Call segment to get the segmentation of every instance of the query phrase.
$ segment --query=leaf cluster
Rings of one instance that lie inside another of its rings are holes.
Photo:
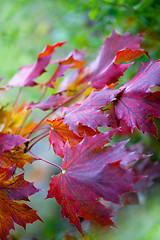
[[[126,148],[130,137],[133,137],[135,132],[148,133],[158,139],[157,127],[153,119],[160,118],[160,61],[152,59],[149,54],[140,47],[142,40],[142,33],[136,36],[129,33],[120,35],[113,30],[110,36],[106,38],[96,59],[88,64],[84,59],[84,51],[74,50],[64,58],[52,60],[52,56],[58,48],[62,48],[66,42],[59,42],[52,45],[48,45],[38,55],[35,63],[21,67],[18,73],[13,76],[7,84],[2,85],[0,91],[5,95],[10,89],[19,88],[19,92],[12,107],[3,105],[0,110],[0,186],[1,196],[0,221],[1,225],[0,236],[2,240],[6,238],[10,230],[14,228],[14,222],[25,228],[27,223],[32,223],[41,219],[34,210],[20,201],[28,201],[29,196],[39,191],[30,183],[24,180],[24,174],[16,176],[15,172],[16,168],[24,169],[25,164],[41,160],[60,169],[60,174],[52,176],[47,198],[54,198],[61,207],[62,216],[69,219],[70,223],[74,224],[80,233],[84,235],[80,219],[86,220],[105,227],[115,226],[113,218],[118,208],[131,201],[133,196],[143,189],[152,185],[155,178],[159,177],[159,164],[152,164],[148,167],[150,155],[144,155],[141,143],[135,147]],[[55,154],[62,158],[62,166],[51,163],[32,152],[32,147],[47,136]],[[146,55],[147,62],[141,64],[140,68],[133,78],[123,84],[119,84],[119,80],[132,65],[136,59]],[[39,88],[39,100],[35,102],[20,103],[24,88]],[[39,81],[39,77],[46,74],[46,66],[54,67],[51,76],[43,81]],[[35,120],[33,114],[37,108],[47,114],[40,120]],[[112,135],[116,136],[117,141],[112,142]],[[127,141],[120,140],[124,135]],[[3,224],[6,217],[8,224]],[[142,158],[146,160],[141,163]]]

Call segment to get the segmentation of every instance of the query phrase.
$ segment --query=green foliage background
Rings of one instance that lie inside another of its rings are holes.
[[[144,33],[144,42],[141,47],[149,52],[152,58],[160,58],[160,3],[156,0],[75,0],[62,0],[58,1],[54,0],[20,0],[8,1],[0,0],[0,76],[5,76],[6,82],[15,74],[22,65],[34,63],[38,54],[48,43],[53,44],[56,42],[68,40],[68,42],[64,47],[56,52],[55,57],[65,56],[75,48],[81,49],[86,48],[86,60],[91,60],[97,55],[98,51],[104,40],[111,32],[113,28],[121,34],[127,31],[133,34]],[[103,230],[92,227],[90,235],[87,239],[108,239],[119,240],[130,239],[141,240],[160,239],[160,223],[159,212],[160,212],[159,203],[160,197],[159,184],[148,192],[142,194],[144,203],[139,206],[132,206],[126,207],[120,211],[117,219],[117,223],[120,228],[107,233]],[[35,205],[40,212],[42,218],[44,217],[45,224],[35,222],[32,226],[28,226],[26,234],[22,229],[17,228],[16,233],[12,232],[14,239],[67,239],[67,234],[65,237],[65,231],[71,233],[70,240],[82,238],[68,225],[68,221],[62,221],[59,207],[49,200],[44,201],[33,197],[33,203],[35,200]],[[157,156],[160,156],[160,152],[153,138],[143,136],[143,141],[148,145],[152,145]]]
[[[1,75],[5,75],[8,79],[17,71],[19,67],[25,64],[33,63],[37,55],[44,47],[48,43],[52,44],[58,41],[68,40],[68,44],[63,48],[66,53],[75,48],[81,49],[85,47],[90,59],[97,54],[97,52],[104,39],[112,30],[114,28],[120,33],[124,33],[128,31],[133,34],[137,34],[139,31],[145,33],[143,46],[147,50],[149,50],[153,57],[157,58],[160,54],[160,3],[155,0],[98,0],[92,0],[88,1],[82,0],[62,0],[58,1],[54,0],[33,0],[22,0],[6,1],[0,0],[1,11],[0,20],[0,69]]]

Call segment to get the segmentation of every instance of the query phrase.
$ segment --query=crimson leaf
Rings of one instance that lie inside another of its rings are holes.
[[[107,127],[108,125],[108,115],[103,113],[100,109],[101,108],[107,105],[112,101],[115,100],[115,95],[119,93],[119,90],[113,90],[106,88],[103,89],[99,91],[92,91],[92,92],[86,100],[79,106],[70,111],[68,111],[64,118],[64,123],[68,125],[71,130],[77,134],[78,134],[78,124],[80,123],[89,127],[93,129],[94,130],[99,126]]]
[[[140,49],[140,44],[142,41],[142,36],[140,35],[134,36],[129,33],[126,33],[126,34],[122,36],[113,31],[110,36],[110,37],[105,40],[103,45],[98,56],[95,61],[88,66],[85,70],[85,76],[83,81],[87,81],[91,82],[91,86],[95,88],[100,89],[104,87],[109,84],[117,82],[118,78],[123,75],[126,70],[132,65],[132,63],[122,64],[115,64],[124,61],[131,61],[138,57],[139,57],[145,53],[144,51]]]
[[[40,75],[46,71],[45,69],[46,67],[50,62],[52,56],[56,47],[60,47],[66,43],[67,42],[58,42],[60,43],[56,43],[53,45],[47,45],[43,51],[38,55],[37,62],[33,65],[29,65],[21,67],[19,73],[15,74],[12,79],[8,82],[8,86],[29,86],[33,86],[37,84],[35,81],[35,79],[39,77]]]
[[[32,183],[25,181],[22,174],[13,178],[13,174],[15,170],[15,166],[11,167],[13,168],[4,168],[0,167],[0,221],[0,239],[5,240],[8,234],[10,229],[14,229],[14,222],[25,228],[27,223],[32,223],[38,220],[42,221],[40,217],[36,214],[36,211],[31,208],[27,205],[23,203],[22,203],[18,201],[24,200],[28,200],[28,196],[29,196],[39,191],[39,190],[34,187]]]
[[[69,218],[70,222],[74,224],[81,233],[83,234],[79,218],[77,217],[83,217],[84,219],[96,222],[104,226],[114,225],[111,219],[112,213],[110,209],[106,209],[103,204],[100,203],[100,198],[116,203],[120,203],[120,196],[124,193],[132,191],[134,183],[140,179],[131,169],[123,168],[120,163],[124,161],[126,166],[127,158],[129,162],[130,155],[137,160],[137,153],[133,152],[131,153],[124,148],[124,149],[117,154],[116,147],[104,147],[105,144],[109,142],[111,137],[115,132],[115,130],[102,134],[102,133],[89,138],[85,137],[82,142],[72,148],[66,142],[64,153],[64,158],[62,162],[63,171],[57,176],[52,176],[52,179],[50,183],[50,188],[47,198],[53,198],[55,197],[58,203],[62,208],[61,212],[63,217]],[[108,150],[109,152],[109,158],[108,155]]]
[[[152,60],[150,62],[143,64],[138,73],[128,82],[121,87],[121,91],[117,97],[117,99],[114,104],[115,114],[117,120],[120,121],[121,119],[125,120],[128,127],[130,127],[131,131],[137,126],[142,132],[149,132],[155,136],[157,136],[157,129],[153,122],[153,117],[157,117],[160,118],[160,92],[158,91],[152,93],[150,88],[154,86],[160,86],[160,62]]]

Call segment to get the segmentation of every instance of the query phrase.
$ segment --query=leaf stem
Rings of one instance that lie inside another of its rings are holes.
[[[29,148],[30,149],[38,142],[47,136],[48,136],[48,132],[40,138],[38,139],[33,143],[32,144]]]
[[[39,134],[31,139],[30,142],[31,142],[37,138],[43,135],[44,135],[44,134],[49,132],[50,128],[47,129],[47,130]]]
[[[35,131],[43,121],[55,111],[55,109],[53,110],[44,117],[42,118],[40,122],[36,125],[28,135],[27,138],[29,138]],[[57,107],[56,109],[58,109]]]
[[[48,127],[44,127],[40,128],[34,131],[35,132],[41,131],[45,129],[51,130],[50,129],[52,128]],[[25,136],[30,133],[27,133],[22,136]],[[46,131],[45,130],[45,132],[46,132]],[[39,135],[38,134],[38,136],[39,136]],[[31,140],[32,142],[32,139]]]
[[[27,148],[25,149],[32,155],[38,159],[36,160],[40,160],[49,164],[58,168],[62,171],[63,171],[63,168],[56,164],[50,162],[42,158],[40,158],[32,152]]]

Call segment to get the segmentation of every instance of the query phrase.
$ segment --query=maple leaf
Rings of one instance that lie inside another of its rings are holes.
[[[9,134],[1,133],[0,134],[0,153],[2,152],[11,150],[12,147],[16,147],[20,145],[21,144],[25,143],[26,142],[30,140],[28,139],[26,139],[18,135]]]
[[[49,140],[53,147],[54,152],[61,157],[63,157],[64,156],[63,151],[64,151],[64,147],[67,141],[68,141],[71,147],[72,147],[82,141],[84,137],[84,132],[86,135],[87,136],[92,136],[99,133],[98,131],[94,131],[94,130],[86,126],[80,125],[78,127],[78,131],[79,135],[76,134],[72,131],[71,131],[67,125],[63,123],[63,119],[62,118],[58,118],[51,121],[52,120],[46,120],[51,126],[51,130],[49,134]]]
[[[23,169],[24,165],[28,163],[30,163],[30,165],[33,161],[37,160],[36,159],[29,155],[18,149],[13,148],[11,151],[8,151],[0,152],[0,163],[1,167],[11,167],[16,164],[16,168],[17,167],[21,169]]]
[[[36,77],[37,78],[46,71],[45,69],[46,67],[50,62],[52,56],[54,52],[55,48],[63,46],[66,42],[58,42],[60,43],[56,43],[53,45],[47,45],[43,51],[38,55],[37,62],[33,65],[28,65],[21,67],[19,73],[15,74],[12,79],[8,82],[7,86],[11,87],[20,86],[18,87],[27,86],[33,86],[38,84],[35,81]]]
[[[65,59],[61,59],[53,62],[58,63],[58,66],[53,74],[49,80],[45,85],[49,87],[54,88],[54,82],[55,82],[57,78],[64,76],[64,74],[68,69],[81,68],[87,62],[82,60],[81,61],[82,55],[82,53],[76,50],[71,53]]]
[[[15,166],[11,167],[13,168],[4,168],[0,167],[0,221],[0,239],[5,240],[10,230],[10,229],[14,229],[14,222],[26,228],[26,224],[28,223],[32,223],[38,220],[42,221],[40,217],[36,214],[36,211],[31,208],[27,205],[23,203],[19,203],[19,201],[24,200],[29,201],[28,197],[39,191],[39,190],[34,187],[33,184],[28,182],[24,180],[24,174],[19,175],[13,178],[13,174],[15,170]]]
[[[110,137],[117,131],[115,130],[109,132],[96,135],[89,138],[85,137],[82,142],[72,148],[66,142],[64,153],[64,158],[62,162],[63,171],[57,176],[52,176],[52,180],[51,180],[47,198],[55,198],[60,206],[62,207],[61,212],[63,217],[69,218],[70,222],[74,224],[81,233],[83,234],[79,218],[77,217],[82,217],[87,220],[96,222],[104,226],[111,226],[115,225],[111,219],[112,213],[110,209],[106,209],[103,204],[100,203],[99,199],[102,198],[105,200],[120,204],[120,196],[124,193],[133,191],[133,184],[140,179],[131,169],[123,168],[120,163],[124,161],[126,166],[127,159],[129,159],[132,154],[132,160],[135,156],[135,160],[137,160],[137,153],[133,152],[131,153],[127,150],[125,148],[117,154],[116,147],[112,146],[104,147],[104,145],[110,141]],[[108,150],[109,152],[109,158],[108,155]]]
[[[40,191],[34,187],[33,184],[25,180],[24,179],[24,174],[19,175],[12,178],[13,174],[15,170],[15,164],[13,167],[9,168],[10,167],[4,168],[0,167],[0,190],[8,196],[10,200],[18,200],[18,201],[22,200],[29,201],[28,196],[32,195],[35,193]]]
[[[95,61],[90,64],[85,70],[84,76],[82,80],[82,82],[91,82],[91,86],[97,89],[101,89],[107,85],[117,82],[117,81],[132,64],[133,63],[121,64],[116,64],[123,61],[128,62],[128,61],[132,61],[137,58],[143,55],[144,53],[147,54],[147,53],[140,49],[140,44],[142,41],[142,36],[140,35],[134,36],[129,33],[126,33],[126,34],[122,36],[118,34],[113,30],[109,38],[108,38],[104,41],[104,45],[102,46],[99,54]]]
[[[137,74],[129,81],[125,84],[119,89],[115,90],[105,88],[99,91],[93,91],[85,101],[79,106],[70,111],[65,115],[64,119],[64,123],[68,125],[71,130],[78,134],[78,124],[80,123],[94,129],[98,126],[106,127],[110,126],[114,128],[119,127],[126,132],[133,132],[133,129],[136,127],[143,132],[149,132],[155,136],[156,136],[157,129],[153,122],[153,117],[160,117],[160,111],[159,113],[160,103],[160,91],[151,92],[151,87],[160,86],[160,70],[160,61],[151,60],[147,63],[144,63]],[[101,108],[108,106],[107,105],[112,101],[114,111],[106,111]]]
[[[68,98],[63,96],[62,93],[56,93],[58,94],[53,94],[41,102],[37,103],[32,103],[27,106],[33,110],[34,108],[38,108],[44,111],[47,110],[53,109],[70,100],[72,98],[68,97]]]
[[[114,104],[115,114],[117,120],[120,121],[121,119],[125,121],[127,125],[133,133],[133,129],[136,127],[143,132],[149,132],[155,136],[157,136],[156,131],[157,133],[157,129],[153,121],[153,117],[157,117],[160,118],[160,92],[158,91],[152,93],[150,88],[154,86],[160,86],[160,62],[152,60],[147,63],[143,64],[138,73],[129,81],[120,88],[121,92],[117,96],[117,100]]]
[[[94,131],[98,126],[107,127],[108,125],[108,115],[103,113],[100,109],[101,108],[107,106],[111,101],[115,100],[115,95],[119,93],[119,90],[113,90],[106,88],[103,89],[99,91],[94,90],[89,96],[80,106],[76,107],[72,110],[73,109],[69,110],[68,111],[64,117],[64,123],[68,125],[70,129],[71,130],[77,134],[79,134],[78,131],[78,124],[80,123],[89,127],[93,129]]]

